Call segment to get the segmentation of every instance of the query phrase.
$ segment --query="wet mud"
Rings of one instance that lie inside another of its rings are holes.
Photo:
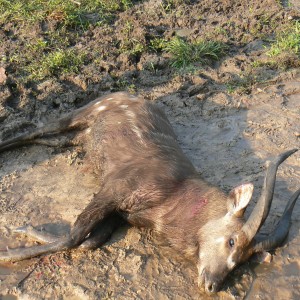
[[[289,236],[284,246],[276,251],[270,264],[247,263],[236,270],[230,275],[222,291],[214,296],[209,297],[196,286],[196,268],[167,250],[151,231],[137,229],[126,226],[119,229],[105,246],[94,251],[75,250],[67,253],[59,253],[20,263],[1,265],[0,274],[2,291],[19,295],[23,299],[59,298],[64,299],[106,299],[202,299],[202,297],[216,299],[273,299],[275,294],[281,299],[295,299],[299,298],[300,282],[299,276],[300,258],[299,248],[300,238],[300,207],[297,203],[294,212]],[[158,97],[156,101],[165,110],[175,129],[182,147],[197,168],[207,180],[227,190],[242,182],[253,182],[255,186],[254,202],[261,188],[265,160],[285,150],[299,146],[299,133],[300,83],[296,77],[295,80],[256,89],[252,94],[242,99],[228,96],[222,93],[215,94],[204,100],[194,99],[185,100],[176,90],[168,95]],[[56,153],[51,147],[33,146],[1,154],[2,191],[1,196],[1,248],[32,245],[28,239],[17,235],[10,235],[9,226],[20,226],[30,223],[47,231],[60,235],[67,233],[76,217],[89,201],[97,188],[95,180],[88,172],[74,149]],[[269,217],[263,231],[270,232],[278,220],[288,198],[300,184],[300,155],[296,154],[279,168],[274,200]]]

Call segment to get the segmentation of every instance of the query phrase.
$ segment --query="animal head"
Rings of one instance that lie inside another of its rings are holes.
[[[198,232],[199,243],[198,264],[198,286],[204,286],[207,292],[215,292],[219,290],[223,281],[230,272],[238,265],[246,261],[253,253],[266,251],[274,249],[280,245],[284,240],[288,233],[291,214],[295,203],[300,193],[300,189],[295,193],[289,201],[283,214],[276,228],[268,238],[261,238],[257,234],[268,214],[272,201],[276,174],[279,164],[296,150],[291,150],[279,156],[276,160],[267,162],[267,171],[261,196],[247,221],[243,217],[246,208],[252,196],[253,189],[253,185],[249,183],[234,188],[227,196],[227,207],[226,214],[218,219],[208,221]]]
[[[239,263],[245,260],[251,255],[245,238],[239,234],[244,224],[244,220],[243,218],[244,212],[252,196],[253,188],[253,184],[244,184],[233,189],[226,198],[227,206],[227,213],[219,219],[209,221],[199,230],[199,239],[201,242],[199,248],[199,258],[198,269],[199,273],[198,284],[201,285],[205,284],[205,289],[209,292],[213,292],[217,290],[228,273]]]

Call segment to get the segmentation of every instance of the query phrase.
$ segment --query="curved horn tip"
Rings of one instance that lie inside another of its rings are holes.
[[[262,225],[267,217],[271,206],[275,184],[277,170],[278,166],[290,156],[294,153],[300,149],[296,148],[282,153],[272,160],[267,160],[266,162],[267,170],[261,195],[250,216],[245,224],[243,225],[242,230],[246,235],[249,241],[251,241]]]
[[[267,238],[261,239],[257,241],[256,242],[253,247],[253,251],[256,252],[260,252],[262,251],[275,249],[280,246],[281,246],[287,237],[291,223],[291,218],[294,207],[295,204],[300,195],[300,189],[298,189],[291,197],[288,202],[284,211],[280,219],[275,228],[272,232]]]
[[[299,148],[295,148],[290,150],[289,150],[283,153],[282,154],[283,157],[288,157],[293,154],[299,150]]]
[[[299,150],[298,148],[295,148],[284,152],[280,154],[272,160],[267,160],[266,163],[266,167],[268,167],[273,164],[278,166],[279,165],[283,162],[293,154]]]

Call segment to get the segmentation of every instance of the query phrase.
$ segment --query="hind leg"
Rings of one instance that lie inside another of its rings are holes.
[[[57,236],[42,230],[38,230],[36,229],[31,225],[27,225],[13,229],[11,229],[11,232],[25,235],[35,241],[43,243],[52,243],[57,241],[62,237]]]
[[[104,244],[110,237],[114,230],[124,223],[124,220],[120,216],[116,214],[112,214],[107,217],[98,224],[93,229],[90,233],[88,237],[81,243],[79,247],[85,249],[95,249]],[[52,234],[47,232],[35,229],[32,225],[25,226],[10,230],[13,232],[23,234],[36,241],[43,243],[50,243],[57,242],[61,237]]]
[[[83,241],[84,242],[80,244],[79,248],[86,249],[95,249],[101,246],[107,241],[108,241],[114,231],[119,227],[125,222],[123,218],[120,216],[116,214],[112,214],[112,215],[108,217],[95,227],[87,238],[87,239]]]
[[[35,246],[26,248],[8,249],[4,252],[0,252],[0,261],[17,261],[34,257],[44,254],[52,253],[73,248],[81,244],[85,239],[93,230],[97,225],[101,223],[104,219],[112,213],[115,209],[114,204],[110,197],[105,197],[103,193],[100,193],[96,195],[92,201],[78,217],[71,231],[67,236],[56,239],[48,244]]]

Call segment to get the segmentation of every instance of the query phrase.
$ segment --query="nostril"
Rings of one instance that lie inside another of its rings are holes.
[[[217,292],[216,291],[216,287],[217,287],[216,283],[207,283],[206,288],[207,291],[211,293]]]
[[[208,283],[206,286],[207,291],[211,293],[213,289],[213,284],[212,283]]]

